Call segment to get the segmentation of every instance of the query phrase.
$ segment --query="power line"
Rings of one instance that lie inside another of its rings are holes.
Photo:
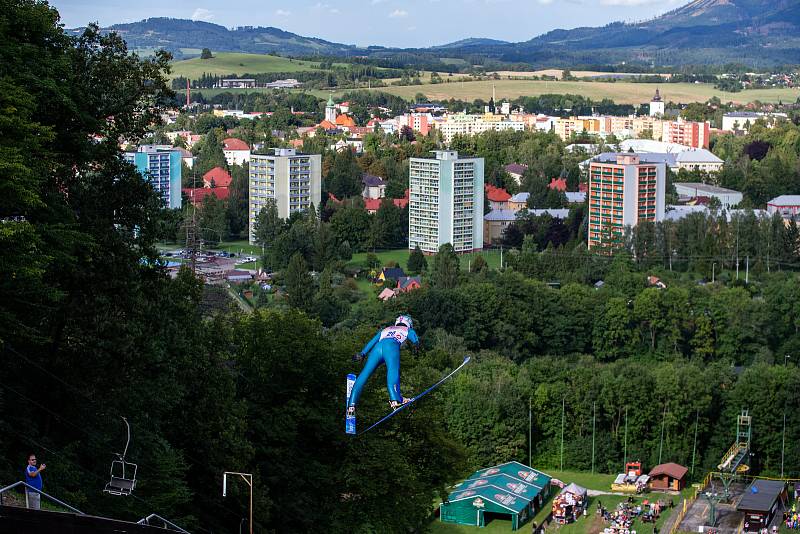
[[[107,439],[89,431],[84,427],[76,424],[58,413],[50,409],[4,383],[0,381],[0,386],[14,393],[25,400],[37,406],[41,409],[47,412],[66,424],[80,431],[95,442],[103,445],[103,448],[109,448]],[[32,364],[84,398],[90,401],[94,402],[92,398],[79,390],[50,371],[36,363],[9,345],[5,346],[12,352],[26,361]],[[240,514],[215,501],[210,501],[217,507],[227,512],[236,517],[240,517]],[[155,438],[161,438],[159,434],[149,430],[145,427],[138,427],[137,432],[143,430],[145,434]],[[181,450],[185,457],[197,464],[201,465],[205,463],[187,453],[184,449]],[[98,416],[121,417],[120,415],[109,414],[101,412],[97,414]],[[143,467],[148,467],[147,464],[137,463]],[[95,477],[99,478],[96,474],[92,473]]]

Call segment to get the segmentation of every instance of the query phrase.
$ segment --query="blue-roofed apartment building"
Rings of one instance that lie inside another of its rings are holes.
[[[134,165],[146,177],[161,196],[166,206],[170,208],[181,208],[182,203],[181,194],[181,170],[182,154],[180,150],[167,145],[141,145],[136,152],[125,152],[124,157],[126,161]]]

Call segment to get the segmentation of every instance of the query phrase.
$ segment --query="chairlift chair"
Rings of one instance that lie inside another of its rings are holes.
[[[116,453],[117,459],[112,461],[110,472],[111,480],[106,485],[104,491],[112,495],[125,496],[130,495],[135,488],[136,480],[137,464],[125,461],[125,458],[130,441],[130,426],[126,418],[122,417],[127,429],[127,441],[123,453]]]

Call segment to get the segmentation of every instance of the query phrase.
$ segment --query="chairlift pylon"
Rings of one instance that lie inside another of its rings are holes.
[[[111,480],[105,486],[104,492],[114,495],[126,496],[131,494],[135,488],[136,480],[137,464],[127,462],[125,459],[130,441],[130,425],[125,417],[121,417],[126,424],[127,436],[126,444],[123,453],[116,453],[117,459],[112,461],[110,472]]]

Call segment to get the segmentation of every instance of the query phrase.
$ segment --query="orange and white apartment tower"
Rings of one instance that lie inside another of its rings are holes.
[[[675,121],[664,121],[661,140],[664,142],[675,143],[696,148],[709,148],[710,126],[710,122],[697,122],[679,120]]]
[[[589,249],[601,251],[622,245],[625,228],[634,226],[641,221],[660,221],[664,218],[665,204],[666,165],[661,154],[605,153],[598,156],[590,163],[589,174],[589,222],[588,245]]]

